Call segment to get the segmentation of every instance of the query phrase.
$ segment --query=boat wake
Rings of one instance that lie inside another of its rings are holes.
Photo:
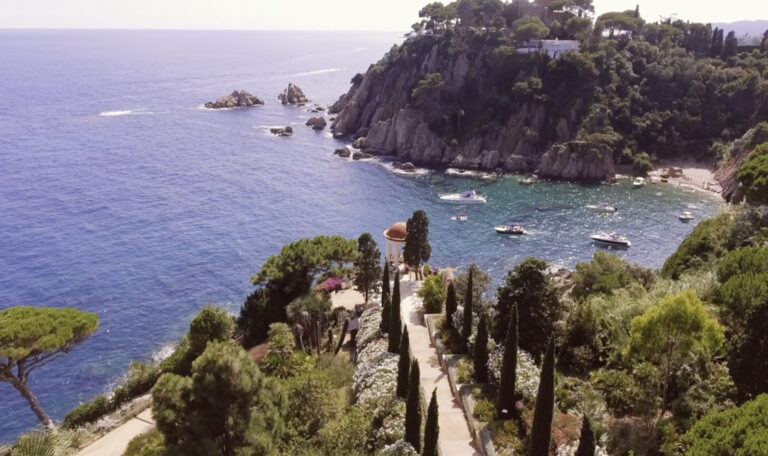
[[[327,69],[323,69],[315,70],[304,72],[296,73],[288,75],[287,77],[298,77],[315,75],[320,74],[336,72],[345,70],[342,68],[329,68]]]
[[[104,111],[99,113],[99,117],[113,117],[131,115],[152,115],[153,112],[142,110],[116,110],[114,111]]]

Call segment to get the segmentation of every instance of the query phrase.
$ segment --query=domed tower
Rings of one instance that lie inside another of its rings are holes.
[[[383,234],[386,240],[386,245],[385,258],[394,269],[392,270],[398,269],[400,265],[404,263],[402,253],[405,243],[407,235],[407,227],[405,222],[397,222],[387,229]]]

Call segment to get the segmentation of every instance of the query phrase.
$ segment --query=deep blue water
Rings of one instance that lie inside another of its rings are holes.
[[[422,208],[430,215],[434,265],[463,267],[475,261],[498,277],[529,255],[568,265],[589,259],[597,249],[587,238],[595,230],[621,230],[633,239],[633,247],[618,254],[644,265],[658,268],[694,225],[680,224],[675,215],[687,207],[700,219],[716,214],[719,201],[657,185],[634,191],[627,183],[609,188],[552,182],[523,187],[513,175],[492,183],[434,173],[414,177],[398,175],[382,164],[344,161],[331,154],[342,143],[302,125],[309,115],[303,108],[284,107],[274,98],[291,81],[301,86],[314,102],[329,104],[348,88],[350,78],[373,63],[400,38],[395,34],[272,32],[0,31],[0,309],[18,305],[72,307],[100,314],[102,329],[68,356],[35,373],[30,383],[45,407],[58,420],[74,406],[112,388],[133,360],[147,360],[180,337],[197,311],[211,302],[235,311],[252,288],[248,278],[283,245],[302,237],[333,233],[353,238],[368,230],[383,244],[382,230]],[[36,424],[36,418],[11,386],[0,382],[0,441],[10,441]],[[436,193],[475,188],[489,195],[487,206],[466,208],[471,221],[461,224],[449,220],[458,208],[438,202]],[[199,106],[235,89],[246,89],[268,101],[262,108],[213,112]],[[490,227],[513,217],[527,223],[532,235],[519,238],[498,237]],[[618,214],[603,217],[586,212],[584,204],[608,200],[621,208]],[[279,139],[268,134],[267,127],[294,124],[295,136]]]

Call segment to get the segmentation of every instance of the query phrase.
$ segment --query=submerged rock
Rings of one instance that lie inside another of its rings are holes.
[[[326,127],[327,123],[324,117],[310,117],[312,118],[308,119],[305,125],[312,127],[314,130],[318,130],[318,131],[322,130]]]
[[[219,98],[214,102],[207,102],[204,106],[209,109],[221,109],[230,108],[249,107],[256,106],[265,104],[262,100],[246,91],[242,90],[242,91],[235,90],[231,94]]]
[[[346,146],[345,147],[339,148],[334,151],[334,154],[339,156],[343,158],[349,158],[351,154],[351,153],[350,149]]]
[[[372,158],[372,155],[359,151],[354,151],[352,154],[352,159],[355,160],[367,159]]]
[[[392,164],[394,168],[405,172],[415,172],[416,168],[414,164],[410,162],[396,162]]]
[[[278,98],[284,105],[289,104],[295,105],[302,106],[310,101],[305,95],[301,88],[289,82],[287,89],[282,93],[278,95]]]
[[[271,128],[270,131],[273,134],[280,137],[287,137],[292,135],[293,133],[293,129],[291,126],[287,126],[283,128]]]

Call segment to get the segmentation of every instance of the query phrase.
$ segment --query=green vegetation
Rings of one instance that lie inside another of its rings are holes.
[[[391,303],[392,298],[391,296],[389,280],[390,277],[389,272],[389,266],[388,261],[385,261],[382,276],[382,289],[381,293],[382,315],[380,326],[380,330],[385,333],[387,333],[389,328]]]
[[[453,315],[456,311],[458,306],[455,286],[452,280],[448,285],[446,294],[445,307],[445,324],[446,328],[452,328]]]
[[[531,430],[530,442],[528,456],[548,456],[551,438],[554,407],[555,371],[554,339],[550,339],[543,359],[540,381],[535,403],[534,415]]]
[[[405,421],[405,441],[411,444],[418,454],[421,448],[422,407],[420,393],[420,371],[418,361],[414,359],[411,365],[408,386],[408,392],[406,400]]]
[[[582,427],[579,440],[579,444],[577,448],[574,456],[594,456],[596,448],[595,441],[595,436],[591,426],[590,417],[585,416],[582,423]]]
[[[465,341],[469,340],[472,334],[473,320],[473,302],[474,298],[473,287],[473,275],[474,271],[471,267],[468,274],[466,293],[464,300],[464,306],[462,330],[462,336]]]
[[[429,220],[425,211],[419,210],[414,212],[412,217],[407,220],[407,235],[403,251],[403,257],[407,265],[416,269],[417,278],[421,278],[421,267],[422,263],[428,261],[431,256],[431,247],[429,243]]]
[[[521,321],[525,321],[525,325],[519,329],[519,344],[521,348],[529,352],[536,358],[540,357],[546,348],[547,342],[554,330],[554,326],[562,312],[562,306],[550,278],[546,273],[547,262],[533,258],[528,258],[508,274],[504,286],[500,287],[497,294],[498,300],[497,308],[498,316],[495,323],[493,336],[495,340],[504,340],[506,331],[509,326],[508,320],[512,306],[516,307]]]
[[[509,320],[509,324],[504,343],[504,351],[500,382],[499,398],[497,408],[498,416],[502,419],[507,419],[513,417],[515,413],[516,388],[517,366],[517,357],[519,340],[518,337],[518,317],[517,306],[513,306]]]
[[[768,394],[762,394],[755,399],[744,404],[740,407],[726,411],[711,414],[702,419],[687,432],[684,439],[687,449],[686,455],[695,456],[768,456],[768,435],[764,432],[768,424]]]
[[[443,304],[446,301],[447,293],[444,276],[441,274],[427,276],[418,292],[418,296],[422,299],[425,312],[429,314],[438,314],[442,312]],[[454,303],[455,301],[455,291],[454,293]]]
[[[401,340],[399,354],[397,379],[396,396],[406,400],[409,390],[410,368],[411,364],[410,349],[410,345],[407,327],[405,327]]]
[[[379,285],[380,276],[382,272],[380,265],[381,255],[373,238],[369,233],[364,233],[357,239],[358,256],[354,263],[355,269],[355,284],[357,288],[364,296],[365,302],[367,303],[371,294]]]
[[[400,288],[399,271],[396,271],[394,281],[394,290],[390,310],[389,337],[389,353],[399,353],[401,336],[402,332],[401,307]]]
[[[488,335],[487,320],[485,315],[481,315],[476,336],[474,343],[474,355],[473,359],[474,367],[474,379],[476,383],[486,383],[488,380],[488,367],[487,367],[489,355],[488,350]]]
[[[424,444],[422,452],[422,456],[438,456],[438,437],[439,439],[438,407],[435,388],[433,390],[427,411],[427,415],[424,433]]]
[[[749,158],[739,171],[738,178],[744,188],[744,192],[748,202],[755,204],[768,204],[768,143],[763,143],[753,150]]]
[[[63,309],[28,307],[14,307],[0,311],[0,382],[7,382],[22,395],[45,428],[55,428],[54,423],[30,388],[29,380],[31,372],[61,356],[65,355],[97,331],[99,324],[97,315],[78,311],[73,309]]]

